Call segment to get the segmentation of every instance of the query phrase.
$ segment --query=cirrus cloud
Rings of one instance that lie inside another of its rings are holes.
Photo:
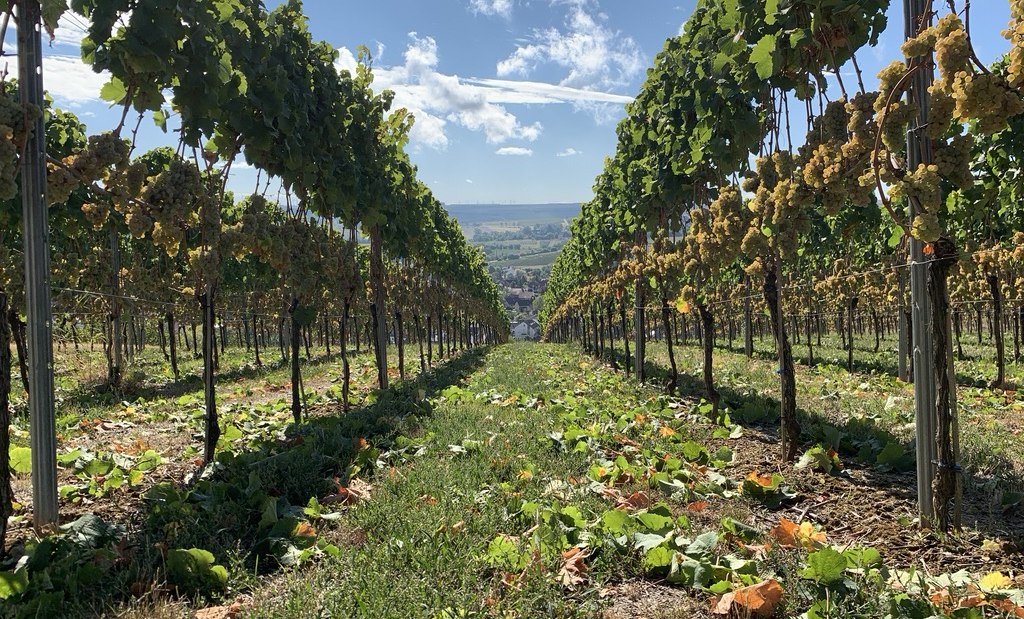
[[[504,147],[497,150],[495,154],[502,156],[533,156],[533,150],[528,148],[520,147]]]
[[[569,104],[575,109],[590,111],[592,107],[621,106],[630,101],[631,97],[601,91],[533,81],[468,77],[464,78],[439,72],[439,47],[432,37],[410,33],[410,42],[403,56],[403,64],[390,67],[374,67],[375,88],[395,91],[395,106],[407,108],[416,119],[410,137],[415,146],[444,150],[449,144],[448,131],[451,126],[457,126],[483,135],[488,144],[500,144],[515,140],[536,141],[543,132],[542,124],[524,122],[505,106]],[[339,48],[338,70],[355,71],[356,59],[349,49]]]

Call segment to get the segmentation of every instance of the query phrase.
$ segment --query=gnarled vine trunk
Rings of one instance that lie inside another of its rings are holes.
[[[776,341],[779,363],[780,384],[781,442],[783,462],[795,460],[799,444],[800,429],[796,414],[796,400],[795,367],[784,321],[782,320],[780,292],[778,282],[778,263],[774,260],[772,266],[766,270],[764,282],[764,296],[770,312],[770,321]]]
[[[178,366],[177,343],[177,337],[174,313],[168,311],[165,315],[165,319],[167,323],[167,335],[171,368],[176,380],[180,380],[180,371]]]
[[[350,301],[346,298],[343,305],[343,314],[340,323],[341,351],[343,371],[342,399],[344,412],[348,412],[350,404],[349,400],[351,371],[348,356],[347,331],[348,322],[350,311]]]
[[[620,321],[623,338],[625,361],[625,366],[624,371],[627,376],[631,371],[631,354],[629,344],[629,336],[626,307],[624,299],[620,299],[619,310],[620,308]]]
[[[291,407],[294,423],[299,424],[302,420],[301,382],[300,361],[301,338],[302,328],[298,320],[297,313],[299,302],[298,298],[293,298],[287,312],[290,317],[290,347],[291,391]]]
[[[670,364],[670,374],[668,386],[668,390],[670,394],[674,394],[678,385],[678,370],[675,357],[674,350],[671,326],[671,319],[668,298],[663,295],[661,299],[661,306],[662,324],[664,333],[664,337],[667,347]]]
[[[928,272],[928,292],[931,302],[931,327],[936,393],[935,409],[937,458],[935,478],[932,483],[933,503],[937,526],[943,531],[948,531],[951,526],[959,527],[959,482],[959,457],[958,424],[956,416],[956,385],[952,354],[951,319],[949,308],[948,273],[955,264],[957,252],[954,243],[944,238],[933,243],[934,253]],[[951,515],[951,505],[956,500],[956,513]]]
[[[214,370],[214,353],[216,346],[214,336],[214,304],[212,287],[207,285],[205,291],[198,296],[202,314],[202,326],[203,344],[202,348],[205,413],[205,429],[204,462],[208,464],[213,461],[220,434],[216,401]]]
[[[998,275],[990,272],[986,277],[992,298],[992,320],[996,359],[996,377],[989,383],[989,387],[995,389],[1002,388],[1005,383],[1005,347],[1002,324],[1003,314],[1002,292]]]
[[[645,312],[645,291],[643,282],[638,279],[635,285],[635,315],[634,320],[635,326],[635,375],[638,381],[642,382],[646,379],[645,364],[646,327]]]
[[[714,419],[717,419],[721,397],[714,384],[713,365],[713,356],[714,342],[712,337],[705,337],[703,345],[703,376],[705,391],[705,396],[712,405]],[[704,333],[714,333],[714,318],[706,305],[698,302],[697,306]]]
[[[387,343],[388,338],[384,294],[384,267],[382,241],[380,227],[375,225],[370,232],[370,276],[372,299],[370,310],[372,315],[372,329],[376,363],[378,374],[378,386],[382,389],[386,389],[388,384]]]

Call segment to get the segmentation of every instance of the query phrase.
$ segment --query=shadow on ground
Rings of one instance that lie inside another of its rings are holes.
[[[856,484],[872,491],[874,504],[859,505],[866,518],[896,506],[916,517],[917,487],[913,441],[907,442],[868,419],[832,419],[799,407],[797,412],[802,431],[801,452],[817,445],[836,449],[849,470],[856,471],[860,481]],[[970,469],[964,472],[963,523],[985,535],[1006,540],[1019,553],[1024,551],[1024,504],[1004,510],[1003,498],[1020,494],[1024,487],[1024,482],[1007,456],[1000,453],[985,453],[986,461],[997,463],[993,469],[1003,471],[998,478],[978,475]],[[742,391],[716,383],[723,405],[730,409],[733,421],[752,431],[758,442],[764,443],[762,465],[779,462],[781,445],[778,423],[780,403],[778,398]],[[703,378],[679,370],[676,394],[684,399],[699,400],[705,397]],[[669,384],[669,369],[649,357],[644,366],[649,383],[665,386]],[[624,366],[625,356],[617,349],[615,361],[620,372]]]
[[[119,525],[110,525],[88,515],[70,524],[72,534],[28,544],[27,590],[21,595],[8,599],[0,609],[0,617],[100,616],[131,600],[141,604],[172,592],[196,598],[215,594],[222,587],[203,561],[188,559],[187,577],[172,575],[172,554],[180,564],[181,550],[201,549],[212,553],[214,564],[225,566],[234,592],[256,585],[256,577],[323,551],[309,525],[320,526],[316,513],[309,513],[310,499],[339,493],[352,476],[371,477],[380,457],[392,447],[399,435],[414,435],[421,419],[433,414],[429,398],[463,381],[483,363],[487,350],[469,351],[413,379],[374,393],[369,404],[344,414],[335,403],[316,410],[304,424],[291,425],[273,438],[237,452],[225,451],[191,484],[165,482],[150,489],[141,503],[124,507]],[[18,544],[0,569],[12,570],[17,556],[26,553],[26,544]],[[323,506],[324,513],[338,508]],[[178,584],[178,591],[164,583]]]

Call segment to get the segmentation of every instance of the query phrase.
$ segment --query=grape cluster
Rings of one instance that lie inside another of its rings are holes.
[[[16,180],[18,172],[19,160],[19,151],[12,128],[6,125],[0,125],[0,200],[9,200],[14,198],[18,192]]]
[[[835,215],[848,203],[861,205],[869,202],[874,188],[874,180],[870,173],[871,154],[874,148],[877,128],[872,115],[873,104],[877,99],[877,93],[858,94],[852,101],[838,100],[829,104],[824,115],[816,119],[809,136],[809,140],[799,151],[803,182],[820,196],[821,204],[827,215]]]
[[[181,159],[174,159],[167,169],[161,172],[146,185],[142,192],[142,200],[150,211],[144,214],[153,220],[152,236],[154,243],[161,246],[169,256],[174,256],[179,253],[186,227],[197,222],[198,217],[194,208],[199,197],[205,193],[198,169],[193,165]],[[139,224],[140,229],[150,222],[143,220]]]
[[[94,229],[98,230],[102,228],[106,222],[110,214],[110,206],[103,202],[98,203],[83,203],[81,209],[87,221],[92,225]]]
[[[1013,62],[1011,52],[1010,84],[1001,76],[993,73],[973,71],[972,54],[969,37],[960,18],[954,14],[947,14],[940,19],[937,25],[929,30],[940,75],[931,91],[938,99],[929,120],[930,125],[935,124],[933,138],[944,134],[941,130],[948,127],[940,114],[949,113],[953,120],[964,122],[972,120],[977,121],[977,129],[984,133],[994,133],[1006,128],[1009,118],[1024,112],[1024,99],[1010,86],[1014,83]]]
[[[934,146],[934,162],[938,169],[939,174],[958,188],[965,188],[973,184],[973,177],[971,169],[972,158],[971,154],[975,139],[969,134],[955,136],[947,143],[943,141],[935,141]]]
[[[1011,21],[1008,28],[1001,34],[1011,42],[1011,48],[1007,55],[1008,65],[1007,69],[1009,86],[1019,89],[1024,85],[1024,0],[1010,0]]]
[[[1010,118],[1024,112],[1024,101],[1019,94],[1011,90],[1001,78],[994,74],[983,74],[975,75],[965,71],[957,73],[950,87],[951,95],[955,103],[954,117],[964,121],[972,119],[977,121],[977,129],[983,133],[994,133],[1006,128]]]
[[[129,143],[111,132],[89,137],[87,145],[80,153],[64,158],[63,165],[48,164],[47,169],[48,201],[52,204],[66,203],[72,193],[82,185],[110,178],[110,169],[121,168],[127,165],[130,149]]]
[[[18,192],[17,179],[21,147],[25,144],[36,121],[42,113],[37,106],[24,106],[17,99],[16,92],[3,90],[0,94],[0,200],[7,200],[15,198]]]

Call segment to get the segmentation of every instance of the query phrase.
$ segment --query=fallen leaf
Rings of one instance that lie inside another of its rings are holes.
[[[998,599],[989,601],[992,606],[1004,613],[1019,618],[1024,618],[1024,608],[1007,599]]]
[[[705,510],[709,505],[707,501],[694,501],[687,505],[687,511],[694,512],[700,512]]]
[[[971,608],[986,604],[986,601],[983,596],[977,595],[971,595],[960,600],[957,605],[958,608]]]
[[[770,474],[759,474],[758,471],[754,470],[746,477],[747,480],[752,481],[763,487],[771,487],[773,484],[773,476]]]
[[[579,547],[575,547],[562,552],[562,563],[558,573],[558,579],[561,584],[566,587],[573,587],[585,583],[587,567],[585,561],[589,554],[588,552]]]
[[[651,506],[652,502],[648,494],[642,491],[638,491],[630,495],[619,500],[616,506],[618,509],[629,510],[636,510],[645,509]]]
[[[779,542],[781,546],[793,548],[800,547],[810,550],[820,546],[826,543],[827,537],[824,532],[815,530],[814,525],[806,521],[798,524],[783,517],[777,526],[771,529],[768,534]]]
[[[982,589],[989,590],[1009,589],[1013,584],[1011,579],[1000,572],[997,571],[988,573],[979,581],[979,585]]]
[[[784,592],[780,584],[772,578],[760,583],[727,593],[720,598],[713,598],[711,610],[714,615],[729,615],[733,613],[743,617],[771,617],[774,613],[777,605],[781,602]]]
[[[197,610],[195,615],[196,619],[233,619],[238,616],[242,609],[241,604],[237,602],[227,606],[222,606],[210,607],[203,609]]]

